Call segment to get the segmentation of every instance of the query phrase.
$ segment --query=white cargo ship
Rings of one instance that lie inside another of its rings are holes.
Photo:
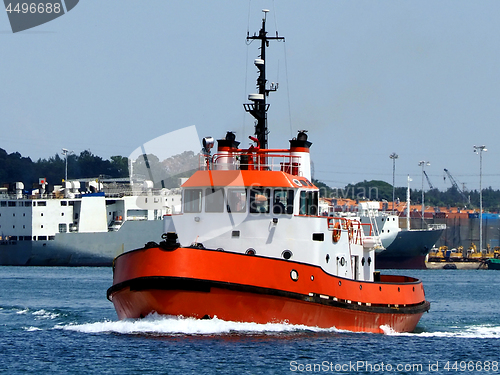
[[[27,192],[21,182],[16,183],[13,190],[0,187],[0,265],[27,266],[111,266],[114,258],[125,251],[142,247],[149,241],[160,240],[163,229],[162,219],[164,215],[175,213],[180,206],[180,196],[176,189],[154,189],[151,181],[145,181],[140,184],[125,183],[118,181],[100,181],[96,180],[78,181],[67,181],[61,186],[55,186],[51,192],[46,191],[47,184],[44,179],[40,179],[40,188]]]

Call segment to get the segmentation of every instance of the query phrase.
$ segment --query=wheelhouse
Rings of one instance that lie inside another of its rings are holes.
[[[319,192],[316,190],[300,188],[262,186],[254,187],[200,187],[185,188],[183,192],[183,213],[207,213],[247,214],[294,215],[318,216],[318,206]]]

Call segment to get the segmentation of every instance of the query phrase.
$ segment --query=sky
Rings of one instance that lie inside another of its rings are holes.
[[[393,162],[388,155],[397,152],[395,186],[406,186],[408,174],[412,179],[411,188],[420,189],[422,185],[421,161],[431,162],[425,169],[433,186],[445,191],[451,184],[442,171],[447,168],[458,183],[470,190],[479,189],[480,159],[473,151],[473,145],[486,145],[482,166],[482,186],[500,189],[499,157],[500,81],[500,1],[354,0],[246,0],[179,0],[119,1],[83,0],[67,14],[43,25],[13,34],[5,11],[0,15],[0,148],[36,159],[52,157],[64,147],[78,154],[85,149],[105,159],[115,155],[127,156],[143,145],[165,134],[194,125],[200,137],[222,138],[228,130],[234,130],[242,146],[249,146],[248,135],[253,135],[253,118],[242,109],[249,93],[255,92],[256,69],[252,62],[259,54],[257,42],[246,45],[246,35],[259,31],[263,9],[268,9],[267,28],[269,34],[285,36],[285,43],[272,41],[267,51],[267,75],[269,82],[279,82],[279,91],[269,94],[269,147],[282,149],[302,129],[308,129],[314,177],[335,188],[365,180],[382,180],[392,184]],[[164,148],[173,147],[165,136]]]

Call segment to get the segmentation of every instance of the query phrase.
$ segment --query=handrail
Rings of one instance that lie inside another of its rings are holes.
[[[88,194],[84,193],[74,193],[73,192],[74,196],[70,198],[64,196],[64,192],[59,192],[55,193],[36,194],[30,195],[26,194],[18,195],[15,193],[4,193],[0,194],[0,200],[9,200],[13,201],[24,200],[40,200],[63,199],[79,199]],[[124,190],[115,189],[117,191],[104,191],[105,198],[120,198],[126,196],[153,196],[157,197],[166,196],[161,190],[154,189],[150,191]]]
[[[299,176],[299,169],[301,157],[287,153],[283,153],[288,150],[245,150],[243,151],[233,151],[225,153],[216,153],[207,160],[207,155],[200,155],[199,160],[199,170],[213,169],[238,170],[263,170],[282,171]]]
[[[362,225],[370,225],[370,235],[371,233],[371,224],[367,223],[363,224],[356,220],[340,217],[335,217],[329,216],[325,217],[328,223],[328,230],[333,231],[336,223],[340,223],[341,229],[348,232],[349,236],[349,241],[354,244],[358,244],[362,245]]]

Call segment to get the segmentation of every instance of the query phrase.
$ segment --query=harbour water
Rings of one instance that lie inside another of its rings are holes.
[[[401,374],[486,373],[499,374],[500,350],[500,289],[498,285],[499,271],[473,270],[404,270],[405,274],[423,279],[427,297],[431,304],[431,311],[422,317],[415,333],[399,334],[388,332],[383,335],[344,332],[333,329],[319,329],[283,324],[257,324],[151,316],[139,321],[118,321],[113,306],[105,297],[112,280],[112,268],[16,267],[0,267],[0,373],[13,374],[33,373],[44,374],[89,373],[112,374],[269,374],[317,373],[353,374],[390,373]],[[397,274],[403,271],[383,271]]]

